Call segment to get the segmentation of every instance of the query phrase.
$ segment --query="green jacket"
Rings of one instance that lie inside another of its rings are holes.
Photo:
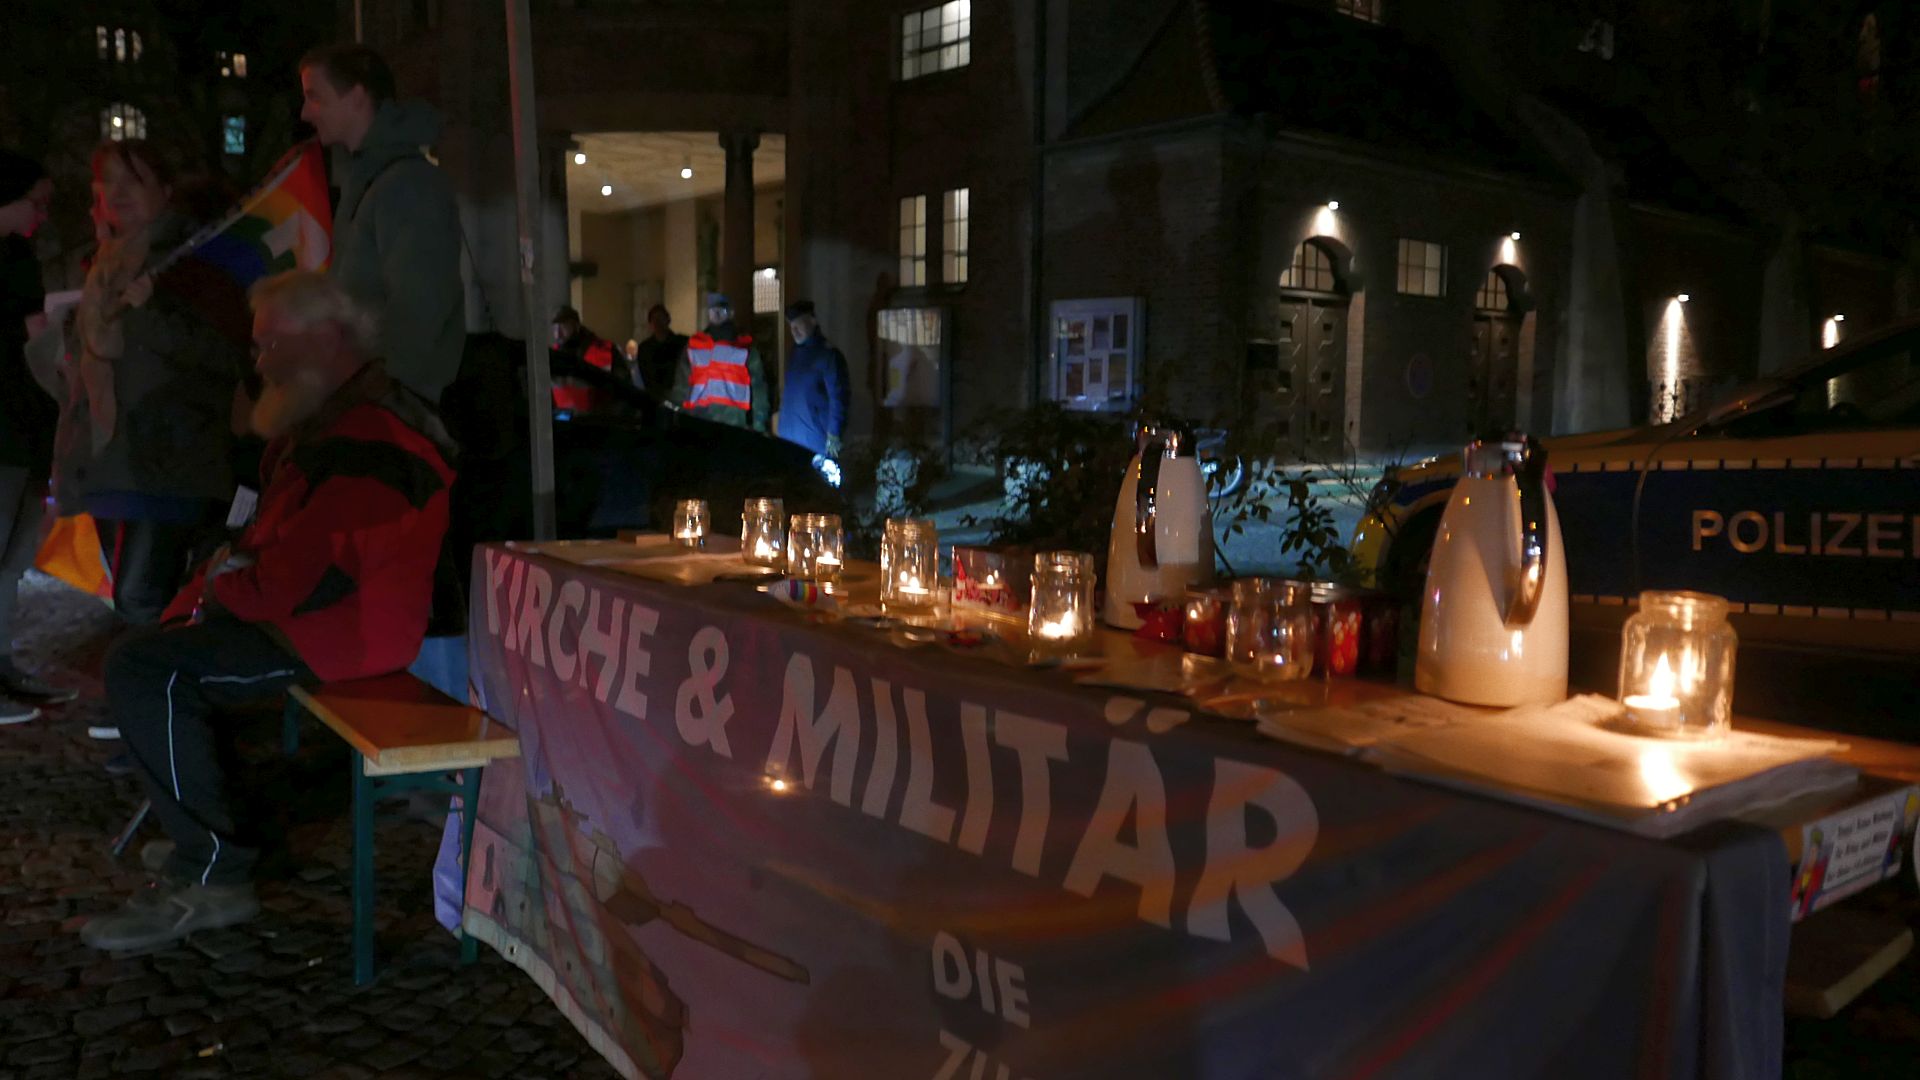
[[[460,276],[461,224],[451,182],[422,152],[440,136],[443,120],[433,108],[421,102],[382,103],[360,149],[335,159],[342,194],[335,216],[331,270],[353,296],[372,307],[379,319],[381,352],[389,374],[430,401],[437,402],[443,389],[457,376],[465,340],[464,287]]]

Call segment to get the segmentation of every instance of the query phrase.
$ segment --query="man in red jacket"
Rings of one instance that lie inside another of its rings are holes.
[[[259,844],[231,803],[217,745],[218,709],[279,696],[289,684],[359,678],[402,669],[414,660],[427,626],[435,565],[448,520],[448,440],[432,410],[370,360],[376,339],[372,317],[332,280],[318,273],[292,272],[262,281],[253,290],[256,366],[265,386],[250,418],[255,431],[269,441],[260,467],[265,489],[240,539],[204,563],[155,628],[131,634],[108,657],[105,674],[108,702],[171,844],[153,844],[158,879],[120,911],[93,918],[80,931],[88,945],[113,950],[143,949],[252,918],[259,908],[250,880]]]

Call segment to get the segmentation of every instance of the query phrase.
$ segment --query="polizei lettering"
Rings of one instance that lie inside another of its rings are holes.
[[[1742,555],[1767,553],[1790,556],[1818,556],[1827,558],[1920,559],[1920,514],[1898,512],[1816,511],[1804,513],[1748,510],[1733,511],[1695,510],[1691,516],[1691,551],[1698,552],[1725,548]]]

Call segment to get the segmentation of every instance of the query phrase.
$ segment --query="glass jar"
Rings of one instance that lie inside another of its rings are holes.
[[[742,515],[741,552],[743,559],[750,564],[784,569],[786,563],[786,539],[784,513],[782,500],[775,498],[748,498],[744,503]]]
[[[1094,602],[1095,580],[1094,560],[1092,554],[1066,551],[1038,552],[1034,557],[1028,620],[1029,635],[1035,652],[1046,654],[1072,654],[1084,650],[1093,640],[1096,618]]]
[[[1354,675],[1360,666],[1363,626],[1363,602],[1359,591],[1325,581],[1309,582],[1315,633],[1314,673],[1319,675],[1345,677]]]
[[[882,606],[889,611],[913,614],[930,613],[936,607],[938,582],[938,533],[934,522],[926,519],[890,519],[886,523],[881,552],[882,572]]]
[[[678,500],[675,507],[673,523],[673,538],[680,547],[697,548],[704,546],[709,527],[709,511],[705,501],[698,499]]]
[[[1226,618],[1231,596],[1230,590],[1210,587],[1189,587],[1185,594],[1183,629],[1183,643],[1187,652],[1210,657],[1220,657],[1224,655]]]
[[[1265,578],[1250,578],[1234,581],[1226,626],[1226,658],[1238,673],[1267,681],[1289,681],[1306,678],[1312,670],[1315,650],[1310,586],[1300,582]]]
[[[1627,620],[1622,633],[1619,691],[1628,724],[1638,731],[1668,737],[1697,739],[1718,737],[1729,731],[1737,635],[1727,620],[1728,602],[1719,596],[1685,591],[1642,591],[1638,611]]]
[[[791,578],[816,582],[830,586],[839,583],[844,557],[844,535],[840,516],[832,514],[798,514],[793,517],[789,532],[788,553],[788,573]]]

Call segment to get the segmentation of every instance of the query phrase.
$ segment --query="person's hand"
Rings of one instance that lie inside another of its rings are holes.
[[[128,287],[123,296],[126,307],[141,307],[152,297],[154,286],[152,275],[144,274],[134,280]]]
[[[825,448],[824,452],[826,457],[837,460],[841,451],[841,438],[837,435],[828,435],[825,439]]]

